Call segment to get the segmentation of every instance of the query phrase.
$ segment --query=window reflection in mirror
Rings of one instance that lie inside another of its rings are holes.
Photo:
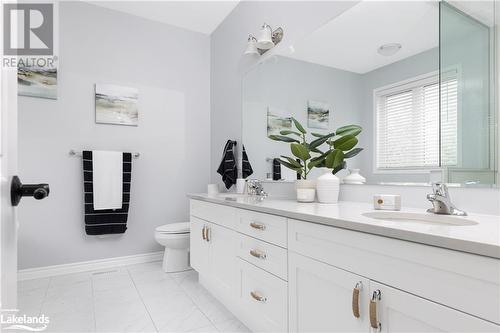
[[[307,132],[328,133],[343,125],[356,124],[363,127],[358,146],[364,148],[363,152],[347,161],[347,169],[358,169],[369,183],[410,183],[427,184],[433,180],[465,184],[495,184],[495,112],[493,2],[485,2],[478,8],[476,3],[398,2],[373,2],[363,1],[353,6],[289,48],[274,51],[245,75],[243,82],[243,140],[257,179],[272,178],[272,160],[282,155],[290,155],[289,144],[270,140],[267,136],[287,126],[287,119],[293,117],[306,126]],[[311,117],[311,105],[326,111],[320,124]],[[296,180],[296,173],[281,166],[281,179]],[[311,174],[313,178],[323,172],[317,168]],[[348,174],[346,169],[337,174],[342,177]]]

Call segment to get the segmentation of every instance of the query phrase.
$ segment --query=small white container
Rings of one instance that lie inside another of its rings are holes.
[[[373,199],[374,205],[374,209],[379,210],[390,210],[397,211],[401,210],[401,196],[399,195],[392,195],[378,194],[380,195],[375,195]]]
[[[242,178],[238,178],[236,182],[236,193],[241,194],[243,194],[245,191],[246,183],[246,179]]]
[[[299,188],[296,190],[297,194],[297,201],[300,202],[314,202],[315,200],[316,189],[305,188]]]
[[[213,196],[218,194],[219,192],[219,188],[218,184],[208,184],[207,187],[207,191],[208,195]]]

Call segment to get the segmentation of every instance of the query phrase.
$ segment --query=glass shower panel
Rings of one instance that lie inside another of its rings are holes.
[[[494,35],[494,1],[451,1],[440,3],[440,123],[440,160],[445,173],[445,180],[450,183],[473,184],[495,184],[494,123],[495,104],[494,93],[495,79],[494,52],[495,48]]]

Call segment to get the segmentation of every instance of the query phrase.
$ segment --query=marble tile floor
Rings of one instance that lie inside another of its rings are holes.
[[[21,315],[36,316],[43,314],[51,319],[46,332],[219,332],[249,332],[249,330],[199,284],[197,273],[193,271],[166,274],[161,270],[161,261],[124,267],[23,281],[19,281],[18,294],[18,303]]]

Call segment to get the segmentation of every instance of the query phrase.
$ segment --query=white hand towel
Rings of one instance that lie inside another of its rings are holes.
[[[103,151],[92,151],[93,173],[93,204],[94,210],[115,209],[122,209],[123,178],[123,152]]]

